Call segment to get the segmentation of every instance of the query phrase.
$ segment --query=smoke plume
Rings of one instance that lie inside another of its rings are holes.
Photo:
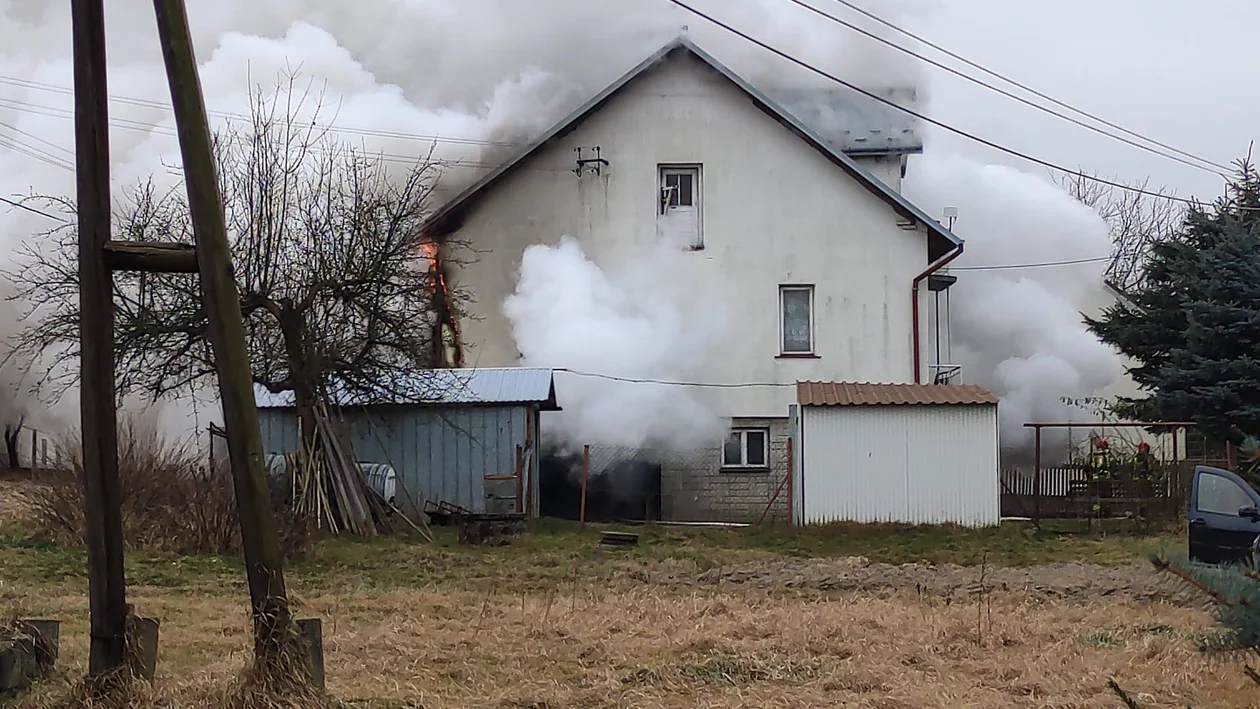
[[[906,192],[931,214],[941,214],[946,205],[960,208],[954,231],[967,242],[964,254],[950,266],[959,278],[950,295],[953,357],[965,380],[985,385],[1000,396],[1001,439],[1009,457],[1026,453],[1032,434],[1022,425],[1030,421],[1079,421],[1087,413],[1063,403],[1063,397],[1082,398],[1104,389],[1123,374],[1117,354],[1086,331],[1080,315],[1107,297],[1102,285],[1102,261],[1022,268],[1012,266],[1095,259],[1108,256],[1111,244],[1107,226],[1096,212],[1076,201],[1047,178],[998,165],[985,165],[953,156],[938,156],[926,151],[907,176]]]
[[[585,255],[576,241],[566,237],[556,244],[529,246],[522,258],[517,289],[503,305],[524,364],[569,369],[558,378],[557,395],[565,409],[547,425],[558,438],[575,445],[598,444],[631,448],[645,447],[685,454],[721,441],[724,423],[699,389],[588,376],[595,374],[627,379],[685,382],[702,379],[705,363],[716,355],[726,333],[726,313],[719,300],[699,291],[687,277],[682,249],[665,244],[603,269]]]
[[[311,81],[344,136],[403,165],[428,152],[450,164],[443,185],[446,195],[490,168],[685,26],[697,42],[758,85],[792,87],[820,86],[826,82],[661,0],[220,0],[190,3],[189,11],[207,101],[216,124],[248,112],[250,91],[293,72]],[[698,327],[688,293],[671,293],[651,277],[660,263],[595,264],[569,241],[527,252],[518,292],[506,306],[526,362],[638,378],[687,379],[722,337],[715,327]],[[1052,269],[962,272],[953,299],[956,343],[966,379],[990,385],[1003,397],[1004,439],[1018,444],[1023,419],[1059,417],[1058,397],[1093,392],[1118,374],[1116,360],[1081,329],[1077,312],[1098,288],[1098,267],[1086,265]],[[0,195],[74,194],[69,4],[44,0],[0,0]],[[962,208],[957,229],[969,242],[959,267],[1102,256],[1110,248],[1101,221],[1036,176],[931,154],[911,161],[907,190],[936,216],[946,204]],[[150,3],[145,0],[113,0],[108,8],[113,167],[116,190],[152,174],[174,184],[169,168],[180,161]],[[914,87],[921,103],[930,93],[923,66],[781,0],[691,0],[696,7],[847,80],[872,88]],[[708,434],[713,422],[701,393],[587,381],[565,374],[567,427],[575,438],[640,442],[675,438],[679,429]],[[18,210],[0,209],[0,250],[12,254],[15,241],[56,225],[45,218]],[[939,0],[863,1],[875,13],[897,22],[933,11]],[[883,36],[886,29],[845,12],[846,18]],[[606,399],[592,395],[595,386],[614,394]],[[0,334],[11,330],[12,316],[0,324]],[[680,416],[692,419],[692,427],[676,425]]]

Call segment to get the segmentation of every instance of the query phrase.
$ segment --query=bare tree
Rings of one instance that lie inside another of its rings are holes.
[[[1145,276],[1144,268],[1151,245],[1169,238],[1182,226],[1186,211],[1183,203],[1167,198],[1175,196],[1167,187],[1152,188],[1148,179],[1126,185],[1142,192],[1118,188],[1096,180],[1097,175],[1081,172],[1056,176],[1057,183],[1077,200],[1096,211],[1109,227],[1112,241],[1112,254],[1104,273],[1105,282],[1123,295],[1141,287]],[[1108,182],[1119,182],[1115,178]]]
[[[292,392],[306,435],[313,433],[313,407],[317,399],[352,394],[367,400],[433,396],[408,371],[450,365],[447,346],[465,298],[446,288],[448,264],[442,258],[452,245],[426,242],[420,231],[430,209],[441,167],[426,156],[401,168],[376,155],[339,140],[324,121],[298,117],[313,100],[316,119],[324,107],[321,98],[297,89],[291,76],[286,88],[253,96],[250,120],[232,122],[215,136],[218,167],[255,383],[273,393]],[[191,388],[215,371],[196,274],[117,273],[115,279],[117,369],[120,395],[137,391],[156,397]],[[72,223],[27,241],[12,277],[20,300],[33,305],[26,316],[31,325],[16,338],[16,355],[55,352],[54,384],[72,384],[74,370],[61,366],[78,356],[78,309],[77,236]],[[187,201],[183,188],[160,189],[151,178],[128,191],[117,209],[114,239],[122,241],[194,243]],[[40,198],[46,207],[73,214],[73,205],[64,198]]]

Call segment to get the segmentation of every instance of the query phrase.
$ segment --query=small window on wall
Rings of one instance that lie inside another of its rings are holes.
[[[731,431],[723,449],[723,467],[735,469],[763,469],[769,467],[769,430],[762,428],[738,428]]]
[[[703,250],[704,242],[701,220],[701,167],[697,165],[658,165],[660,191],[658,197],[658,229],[661,236],[693,250]]]
[[[813,301],[814,289],[812,285],[780,286],[781,323],[781,354],[791,356],[805,356],[814,354],[813,309]]]

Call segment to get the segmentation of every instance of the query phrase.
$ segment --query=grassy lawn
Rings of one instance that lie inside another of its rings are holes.
[[[366,540],[323,538],[312,552],[289,563],[288,575],[302,587],[325,588],[348,580],[380,589],[419,587],[478,587],[497,583],[525,590],[543,590],[576,576],[599,577],[631,565],[676,564],[702,570],[773,558],[821,558],[861,556],[873,562],[1016,566],[1070,562],[1116,565],[1140,562],[1146,554],[1162,547],[1181,548],[1185,542],[1175,533],[1145,534],[1124,523],[1116,523],[1099,533],[1083,533],[1083,523],[1048,523],[1039,531],[1026,522],[1008,522],[994,529],[974,530],[950,527],[909,527],[841,524],[817,527],[685,528],[654,526],[624,528],[640,534],[639,546],[617,550],[600,547],[596,528],[581,533],[575,523],[545,519],[532,524],[529,533],[509,548],[473,548],[459,545],[451,528],[437,526],[435,544],[407,535]],[[244,571],[239,558],[201,556],[196,558],[134,551],[126,556],[129,584],[187,590],[210,587],[243,588]],[[84,583],[86,578],[86,553],[32,538],[17,528],[0,534],[0,568],[10,583]]]
[[[1198,651],[1195,638],[1212,621],[1203,611],[1119,592],[1086,597],[1038,596],[1018,587],[944,593],[906,583],[875,592],[803,590],[784,586],[671,585],[668,580],[745,566],[774,569],[785,578],[848,557],[863,557],[873,564],[936,564],[915,572],[931,576],[955,564],[970,567],[952,572],[968,588],[994,568],[1085,562],[1078,576],[1103,575],[1139,565],[1148,551],[1185,544],[1177,533],[1145,534],[1120,523],[1091,535],[1075,524],[1047,525],[1040,531],[1018,521],[991,530],[844,525],[804,529],[782,528],[715,529],[640,527],[637,548],[601,548],[597,528],[581,532],[571,523],[541,520],[510,548],[472,548],[458,544],[452,529],[437,527],[435,544],[404,536],[370,540],[322,539],[311,553],[288,564],[287,578],[299,614],[323,618],[329,690],[352,707],[398,708],[573,709],[625,707],[909,707],[1119,706],[1106,684],[1111,677],[1142,697],[1141,707],[1241,707],[1254,705],[1240,663],[1209,658]],[[128,553],[129,602],[163,622],[158,682],[134,706],[223,708],[223,697],[248,659],[249,627],[244,571],[238,558]],[[33,539],[19,526],[9,525],[0,535],[0,613],[62,619],[62,672],[13,705],[21,709],[58,707],[86,664],[87,610],[84,553]]]

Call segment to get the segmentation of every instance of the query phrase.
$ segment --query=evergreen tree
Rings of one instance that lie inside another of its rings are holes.
[[[1206,435],[1239,443],[1260,431],[1260,229],[1260,176],[1248,161],[1240,161],[1238,173],[1225,196],[1209,208],[1193,206],[1179,232],[1152,247],[1145,283],[1124,302],[1113,304],[1096,319],[1085,319],[1092,332],[1135,362],[1129,373],[1148,397],[1121,401],[1117,413],[1140,420],[1193,420]]]
[[[1126,302],[1118,302],[1095,319],[1086,319],[1091,331],[1135,362],[1129,374],[1149,396],[1121,402],[1119,414],[1147,420],[1193,420],[1206,435],[1242,444],[1243,460],[1255,468],[1256,437],[1260,430],[1260,176],[1248,161],[1241,161],[1237,175],[1224,197],[1209,207],[1190,208],[1181,230],[1152,247],[1143,284]],[[1193,564],[1183,555],[1163,554],[1152,557],[1155,567],[1203,593],[1213,603],[1220,630],[1204,638],[1203,649],[1260,653],[1260,574],[1253,563],[1216,568]],[[1260,685],[1260,675],[1248,667],[1247,673]]]

